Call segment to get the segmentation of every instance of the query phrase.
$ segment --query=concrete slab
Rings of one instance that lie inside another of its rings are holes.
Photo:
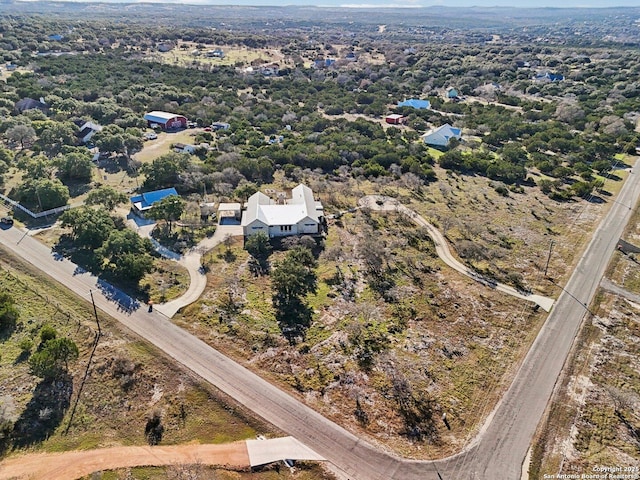
[[[246,441],[250,464],[252,467],[262,465],[287,459],[296,460],[324,461],[325,459],[315,452],[291,436],[265,440],[248,440]]]

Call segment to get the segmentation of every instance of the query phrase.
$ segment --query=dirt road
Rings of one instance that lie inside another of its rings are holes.
[[[193,464],[220,466],[232,469],[249,469],[249,457],[245,441],[221,445],[208,445],[146,446],[115,447],[102,449],[59,453],[42,453],[22,455],[10,458],[0,463],[0,480],[22,479],[74,480],[98,471],[144,466],[186,465]]]

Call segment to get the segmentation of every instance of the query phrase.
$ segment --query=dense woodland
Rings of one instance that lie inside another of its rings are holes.
[[[374,12],[265,8],[260,21],[241,8],[192,7],[128,5],[129,17],[120,19],[116,8],[105,5],[94,17],[82,14],[97,8],[8,3],[0,6],[0,52],[5,62],[0,90],[0,170],[3,193],[36,212],[73,203],[60,218],[59,250],[109,279],[134,288],[157,266],[151,243],[128,229],[114,211],[132,192],[104,187],[97,178],[93,153],[77,139],[82,120],[103,125],[89,146],[105,154],[110,168],[137,178],[139,192],[173,186],[188,201],[201,201],[205,192],[220,201],[239,200],[274,182],[312,181],[316,192],[325,194],[326,213],[340,215],[352,199],[354,186],[370,192],[401,192],[411,201],[427,203],[427,189],[437,184],[444,199],[479,179],[494,189],[483,198],[492,205],[501,199],[528,194],[547,210],[541,213],[529,208],[536,222],[576,202],[599,202],[612,194],[602,187],[625,165],[624,154],[635,154],[639,142],[636,125],[640,117],[640,34],[636,25],[639,9],[556,11],[509,11],[511,16],[488,9],[454,14],[449,9],[432,10],[409,17],[393,10],[382,17]],[[270,296],[258,326],[243,327],[255,287],[231,274],[219,298],[208,298],[194,319],[224,335],[235,335],[259,367],[271,368],[265,353],[279,347],[288,357],[289,367],[277,366],[277,377],[303,394],[322,396],[333,390],[353,418],[352,424],[383,441],[397,434],[411,443],[428,442],[448,451],[449,434],[434,420],[446,407],[472,426],[480,420],[469,416],[471,393],[459,404],[421,393],[439,377],[454,374],[431,366],[410,373],[408,358],[396,358],[392,350],[410,336],[411,322],[422,320],[432,328],[446,328],[441,306],[450,304],[475,321],[507,313],[513,305],[491,306],[495,298],[467,307],[440,274],[432,245],[422,229],[408,229],[408,219],[380,220],[363,210],[337,225],[327,244],[301,241],[272,246],[266,238],[254,238],[240,254],[227,244],[228,266],[248,265],[254,282],[264,282]],[[143,114],[156,109],[182,114],[197,124],[194,143],[210,145],[191,154],[170,152],[143,164],[133,157],[145,147]],[[459,255],[484,273],[527,290],[527,279],[509,267],[514,240],[491,230],[499,245],[501,268],[483,251],[482,235],[461,222],[453,239]],[[488,335],[483,322],[470,341],[421,339],[425,350],[436,342],[449,371],[460,356],[514,362],[525,340],[519,338],[508,353],[482,344]],[[195,59],[183,67],[170,52],[213,48],[252,50],[256,59],[218,65]],[[462,129],[462,139],[437,150],[419,140],[426,130],[446,124]],[[166,221],[165,238],[179,235],[171,227],[185,212],[185,203],[158,206],[150,216]],[[330,302],[343,301],[341,319],[321,333],[310,328]],[[244,68],[268,63],[260,57],[275,49],[283,55],[278,74],[247,73]],[[428,99],[431,109],[397,108],[397,103],[408,98]],[[391,112],[406,115],[406,123],[398,127],[384,124],[383,117]],[[42,99],[47,107],[21,110],[21,99]],[[393,406],[389,428],[380,427],[386,414],[375,402]],[[211,122],[228,122],[229,130],[205,131]],[[314,69],[313,60],[335,58],[331,65]],[[480,390],[492,384],[483,376],[471,386]],[[535,324],[535,311],[513,321]],[[33,361],[35,373],[48,371],[40,358]],[[170,45],[168,57],[155,56],[160,45]],[[43,353],[58,344],[42,337]],[[455,220],[439,217],[444,233]],[[445,95],[449,86],[460,92],[454,100]],[[333,289],[320,300],[314,296],[324,287]],[[338,246],[355,243],[352,256]],[[13,300],[7,298],[4,307],[11,315]],[[411,297],[429,290],[427,300]],[[338,339],[326,344],[334,327]],[[505,332],[500,344],[511,342]]]

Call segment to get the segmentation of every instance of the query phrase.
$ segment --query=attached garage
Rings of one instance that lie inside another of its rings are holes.
[[[144,115],[144,118],[150,127],[159,126],[164,130],[170,130],[182,128],[187,128],[187,118],[181,115],[160,111],[153,111]]]

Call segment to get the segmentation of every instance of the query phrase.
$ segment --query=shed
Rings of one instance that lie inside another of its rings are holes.
[[[196,146],[189,144],[179,143],[175,143],[173,146],[174,150],[178,153],[187,153],[192,154],[196,151]]]
[[[182,128],[187,128],[187,118],[184,116],[172,113],[160,111],[152,111],[144,115],[144,120],[147,121],[149,126],[159,125],[162,129],[167,130]]]
[[[22,99],[15,103],[14,107],[17,112],[21,113],[27,110],[33,109],[37,109],[46,112],[48,109],[48,105],[45,103],[43,98],[40,98],[40,100],[36,100],[28,97]]]
[[[390,114],[385,117],[385,122],[389,124],[396,125],[400,125],[404,123],[405,119],[404,115],[398,114]]]

